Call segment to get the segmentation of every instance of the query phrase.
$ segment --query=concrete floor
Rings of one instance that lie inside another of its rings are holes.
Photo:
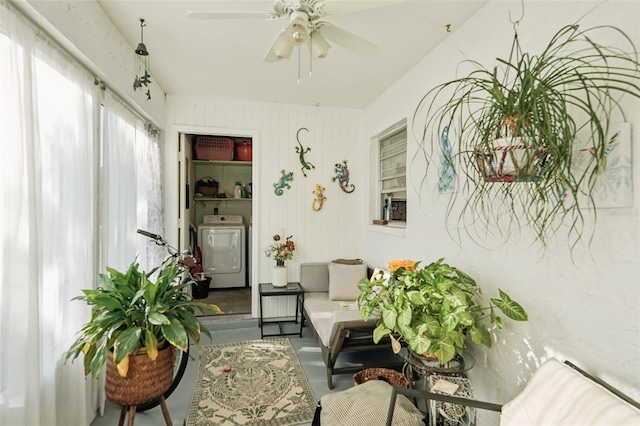
[[[333,375],[334,389],[328,390],[326,379],[326,371],[319,348],[310,328],[306,326],[303,331],[303,337],[289,336],[292,344],[302,365],[315,397],[317,401],[325,394],[344,390],[353,386],[353,377],[349,374]],[[210,330],[213,338],[213,343],[205,336],[201,344],[220,344],[260,339],[260,329],[258,325],[258,321],[245,316],[227,316],[209,320],[205,318],[200,321]],[[166,402],[174,426],[183,426],[186,422],[197,375],[198,362],[196,349],[192,347],[191,353],[194,358],[188,362],[185,374],[178,387]],[[135,414],[135,426],[157,426],[165,423],[159,406],[148,411]],[[108,402],[104,415],[98,415],[90,426],[117,426],[121,408]],[[343,363],[359,365],[359,363],[349,359],[349,354],[344,354]],[[284,324],[286,331],[290,327],[300,327],[296,324]],[[265,332],[272,333],[278,329],[265,329]],[[277,327],[275,324],[267,327]]]

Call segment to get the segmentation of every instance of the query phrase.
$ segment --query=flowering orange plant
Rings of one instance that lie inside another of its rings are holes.
[[[400,350],[399,338],[406,342],[410,349],[419,354],[427,353],[436,355],[441,364],[447,363],[466,349],[468,341],[491,347],[492,341],[489,327],[502,328],[502,320],[498,312],[516,321],[527,321],[527,312],[503,291],[499,290],[499,298],[485,299],[475,280],[459,269],[445,263],[443,258],[424,266],[411,260],[394,260],[389,263],[389,271],[376,270],[370,279],[364,278],[357,283],[361,293],[358,299],[358,305],[363,318],[367,320],[373,315],[380,316],[373,333],[374,343],[388,335],[396,352]]]
[[[414,266],[416,262],[412,260],[391,260],[388,265],[390,272],[394,273],[397,269],[401,268],[404,268],[409,271],[414,271]]]

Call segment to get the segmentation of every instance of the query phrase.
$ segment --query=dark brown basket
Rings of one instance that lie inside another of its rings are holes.
[[[353,376],[354,386],[370,380],[382,380],[393,386],[406,388],[409,387],[409,383],[403,374],[394,370],[383,368],[368,368],[370,369],[365,369],[358,372]]]
[[[147,356],[146,351],[141,350],[135,355],[130,355],[127,377],[120,376],[113,360],[113,352],[109,352],[108,357],[105,389],[107,399],[113,403],[122,406],[137,406],[156,399],[165,393],[173,381],[173,369],[175,358],[175,348],[168,344],[164,349],[160,350],[154,362]]]

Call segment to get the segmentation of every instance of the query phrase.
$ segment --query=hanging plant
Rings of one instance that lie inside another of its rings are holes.
[[[509,60],[497,58],[497,65],[492,69],[485,69],[476,61],[467,61],[475,68],[469,75],[439,85],[427,92],[418,104],[413,118],[414,126],[429,168],[435,158],[448,158],[457,180],[459,190],[451,195],[447,210],[447,227],[450,232],[455,228],[458,239],[462,231],[478,242],[490,233],[506,240],[518,229],[529,227],[543,244],[563,226],[567,226],[571,249],[584,237],[588,216],[595,218],[595,204],[592,193],[596,179],[602,171],[616,135],[611,134],[611,119],[624,120],[620,99],[625,94],[640,98],[640,65],[634,43],[622,30],[612,26],[603,26],[582,30],[576,25],[568,25],[557,32],[540,55],[522,53],[516,32]],[[443,157],[439,151],[440,133],[447,127],[452,150]],[[586,149],[592,154],[578,166],[577,153]],[[613,44],[603,45],[596,41],[600,35]]]

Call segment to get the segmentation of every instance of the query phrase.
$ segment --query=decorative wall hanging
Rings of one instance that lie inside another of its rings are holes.
[[[344,192],[348,193],[352,193],[355,189],[355,185],[349,183],[350,179],[349,172],[347,165],[347,160],[343,160],[343,163],[336,163],[334,166],[334,171],[336,174],[332,179],[333,182],[338,181],[340,187]]]
[[[307,176],[305,170],[315,169],[315,167],[312,163],[305,161],[305,156],[311,149],[310,147],[304,148],[300,142],[299,135],[302,130],[309,132],[308,129],[303,127],[298,130],[296,137],[299,146],[296,147],[296,153],[298,153],[300,162],[302,166],[301,169],[302,172],[305,177]]]
[[[543,246],[561,229],[566,229],[569,247],[572,251],[580,241],[590,241],[595,230],[596,184],[607,161],[607,151],[612,135],[612,117],[626,117],[620,99],[625,95],[640,99],[640,65],[637,48],[631,38],[618,28],[605,25],[582,30],[578,25],[568,25],[559,30],[540,54],[522,53],[516,31],[519,21],[514,23],[513,45],[508,59],[496,58],[497,65],[486,69],[474,61],[468,61],[474,69],[466,76],[440,84],[427,92],[417,106],[412,121],[429,167],[433,163],[431,155],[440,152],[442,130],[447,126],[452,138],[451,164],[456,164],[454,175],[459,190],[451,195],[446,214],[446,226],[457,240],[463,232],[479,244],[501,244],[523,228],[529,228]],[[578,167],[576,153],[585,148],[591,152]],[[600,37],[607,44],[598,44]]]
[[[444,126],[440,137],[441,147],[438,189],[440,193],[445,193],[452,192],[455,187],[454,171],[455,163],[455,159],[453,155],[453,150],[449,140],[449,126]]]
[[[320,185],[321,184],[316,184],[315,189],[312,193],[317,196],[316,197],[312,203],[312,208],[315,212],[320,211],[323,205],[326,200],[326,198],[324,195],[325,188]]]
[[[138,89],[143,90],[143,86],[146,90],[147,101],[151,99],[149,86],[151,83],[151,77],[149,73],[149,53],[143,39],[143,29],[145,25],[145,20],[141,18],[140,20],[141,36],[141,40],[136,49],[135,48],[136,58],[136,74],[133,85],[134,91]]]
[[[282,175],[278,182],[273,184],[274,189],[274,193],[279,196],[283,195],[284,191],[284,188],[291,189],[289,182],[293,182],[293,172],[286,173],[284,169],[280,171]]]

